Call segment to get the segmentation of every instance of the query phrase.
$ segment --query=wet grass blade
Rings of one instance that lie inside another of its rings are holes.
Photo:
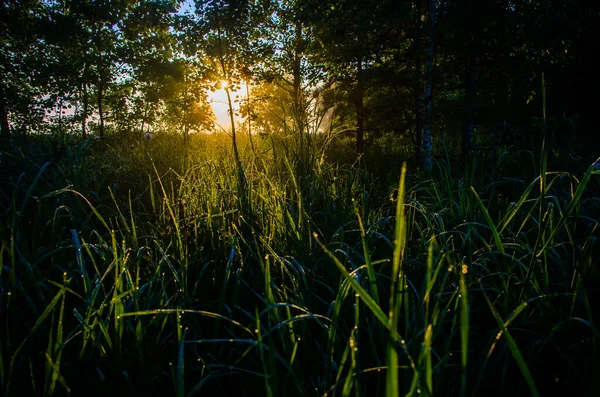
[[[530,391],[531,395],[535,397],[539,397],[540,395],[534,380],[530,371],[514,339],[508,330],[507,326],[498,313],[485,293],[484,296],[488,305],[488,306],[505,338],[510,351],[520,370],[525,379]]]

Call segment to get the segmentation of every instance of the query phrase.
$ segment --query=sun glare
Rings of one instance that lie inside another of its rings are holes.
[[[225,88],[230,87],[227,80],[220,80],[218,86],[221,88],[214,91],[208,92],[208,100],[216,117],[216,130],[229,130],[231,127],[231,123],[228,111],[229,109],[227,95]],[[245,97],[246,93],[246,86],[243,82],[237,91],[230,91],[230,92],[234,113],[239,109],[239,100]],[[241,121],[239,117],[235,115],[235,122]]]

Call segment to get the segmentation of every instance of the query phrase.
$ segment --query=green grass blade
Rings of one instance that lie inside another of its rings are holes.
[[[530,371],[514,339],[510,333],[505,323],[500,316],[487,296],[484,294],[487,303],[501,331],[505,338],[510,351],[527,383],[532,396],[536,397],[540,397],[537,387]]]

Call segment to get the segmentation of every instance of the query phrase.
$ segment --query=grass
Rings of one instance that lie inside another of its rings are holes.
[[[475,164],[468,178],[456,178],[449,161],[439,160],[431,177],[400,167],[395,175],[368,172],[385,167],[368,154],[360,163],[335,165],[334,151],[324,163],[319,156],[295,156],[268,140],[256,143],[256,156],[249,150],[242,152],[248,189],[241,189],[225,136],[196,136],[184,147],[179,137],[159,135],[144,144],[118,137],[80,142],[74,137],[35,136],[19,138],[1,154],[0,188],[0,388],[2,396],[30,393],[48,395],[80,394],[251,395],[316,395],[320,396],[381,395],[547,395],[550,391],[586,396],[596,395],[600,334],[598,327],[598,186],[593,165],[580,175],[545,170],[547,161],[541,161],[537,176],[527,180],[503,172],[501,155],[492,181]],[[309,165],[297,163],[311,157]]]

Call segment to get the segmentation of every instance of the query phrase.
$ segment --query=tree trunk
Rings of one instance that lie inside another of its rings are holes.
[[[146,121],[148,117],[149,108],[150,102],[148,101],[146,101],[146,105],[144,109],[144,113],[142,117],[142,119],[140,131],[140,138],[143,138]]]
[[[89,68],[89,64],[86,62],[84,66],[83,73],[82,73],[80,90],[81,92],[82,112],[83,112],[81,121],[82,139],[87,139],[87,134],[86,125],[88,114],[88,100],[89,102],[88,96],[87,83],[86,79]]]
[[[184,147],[188,147],[187,146],[189,143],[189,125],[187,122],[183,124],[183,139]]]
[[[357,85],[355,94],[356,96],[354,102],[356,114],[357,129],[356,130],[356,144],[357,156],[363,155],[365,150],[364,135],[364,92],[362,72],[362,59],[359,58],[357,68]]]
[[[228,104],[229,111],[228,111],[230,119],[231,126],[232,140],[232,144],[236,166],[241,169],[241,163],[238,150],[237,144],[235,124],[234,113],[229,87],[224,87],[227,96]]]
[[[357,120],[356,141],[356,145],[357,155],[359,156],[365,152],[364,131],[364,105],[363,96],[361,95],[357,102],[356,106]]]
[[[423,164],[425,172],[431,172],[433,167],[432,141],[431,137],[432,131],[432,96],[433,74],[433,67],[435,52],[435,40],[434,33],[435,29],[436,7],[436,0],[429,0],[428,33],[428,48],[426,64],[426,82],[424,95],[425,103],[423,139],[423,149],[424,155]]]
[[[303,131],[303,128],[301,120],[301,108],[302,104],[301,95],[301,57],[300,44],[302,36],[302,26],[299,20],[298,22],[297,20],[295,28],[295,41],[296,39],[295,48],[293,70],[293,100],[294,112],[297,119],[297,123],[300,130],[300,135]]]
[[[99,132],[100,138],[104,138],[104,120],[103,103],[104,85],[104,81],[102,77],[98,85],[98,101],[99,123],[100,123],[99,128]]]
[[[10,126],[8,118],[8,110],[5,92],[1,86],[0,88],[0,141],[4,142],[8,141],[10,134]]]
[[[465,59],[465,77],[464,118],[462,141],[462,164],[465,175],[469,166],[469,160],[471,143],[474,126],[474,106],[476,87],[476,57],[474,49],[473,40],[468,47]]]
[[[464,106],[465,118],[463,127],[462,146],[462,161],[465,172],[469,165],[469,158],[472,135],[474,128],[474,102],[476,78],[476,61],[475,57],[472,53],[470,53],[466,62],[465,79],[465,91]]]
[[[298,17],[295,24],[295,41],[294,45],[293,74],[293,115],[298,134],[298,158],[301,160],[297,163],[298,169],[298,178],[302,179],[308,166],[308,137],[304,135],[305,123],[304,104],[302,94],[302,80],[301,69],[302,53],[301,49],[302,31],[302,25]]]
[[[82,96],[83,94],[82,103],[83,101],[82,108],[83,113],[82,116],[82,138],[85,139],[87,138],[86,124],[88,115],[88,98],[87,83],[83,82],[82,85]]]
[[[417,0],[415,3],[415,13],[414,50],[414,77],[413,81],[414,95],[414,116],[415,122],[414,126],[415,130],[414,140],[415,144],[415,162],[418,167],[421,163],[422,141],[422,130],[423,126],[422,122],[423,112],[422,108],[423,104],[421,95],[420,93],[422,89],[422,82],[421,49],[421,1]]]
[[[254,155],[256,155],[255,147],[254,144],[251,131],[251,120],[252,118],[250,102],[249,81],[248,77],[246,77],[246,91],[247,103],[248,125],[248,135],[251,146],[251,149]]]

